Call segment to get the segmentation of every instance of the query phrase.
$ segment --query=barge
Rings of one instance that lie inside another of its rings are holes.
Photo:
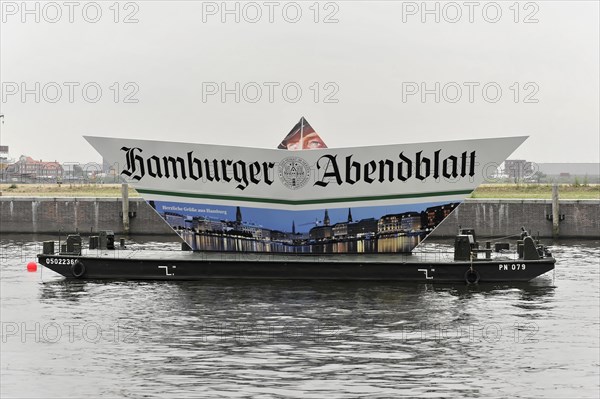
[[[447,253],[426,252],[403,254],[305,254],[208,252],[196,251],[136,251],[117,248],[111,249],[105,247],[81,250],[81,237],[77,235],[70,236],[63,252],[54,254],[54,242],[45,242],[44,253],[38,255],[39,263],[69,279],[162,280],[239,279],[308,279],[331,280],[379,280],[412,281],[431,283],[449,283],[464,282],[471,284],[490,282],[507,282],[528,281],[554,269],[555,260],[547,248],[525,233],[517,243],[517,251],[511,253],[504,249],[510,247],[508,243],[496,244],[493,251],[489,242],[484,248],[479,248],[474,231],[470,229],[462,229],[455,239],[453,258]]]
[[[81,251],[81,238],[75,235],[55,254],[52,241],[47,243],[38,258],[40,263],[68,278],[188,280],[215,278],[379,280],[447,282],[527,281],[553,269],[555,261],[547,250],[527,234],[523,234],[513,257],[501,252],[492,254],[491,243],[480,249],[473,230],[459,229],[453,257],[415,251],[433,230],[483,181],[494,174],[499,166],[527,137],[511,137],[329,149],[303,117],[276,150],[241,147],[118,138],[90,137],[85,138],[127,183],[131,185],[180,237],[187,252],[113,250],[105,238],[92,240],[88,249]],[[124,226],[129,224],[128,207],[123,203]]]

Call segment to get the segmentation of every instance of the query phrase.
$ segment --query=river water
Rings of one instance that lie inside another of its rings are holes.
[[[216,397],[307,397],[311,398],[400,397],[425,397],[598,398],[600,391],[600,271],[600,241],[557,241],[551,249],[558,260],[556,271],[527,283],[476,286],[413,284],[377,282],[255,281],[137,282],[67,281],[45,268],[28,274],[26,265],[40,248],[39,243],[47,237],[5,236],[1,238],[1,398],[159,397],[163,398]],[[138,241],[133,247],[177,249],[178,243]]]

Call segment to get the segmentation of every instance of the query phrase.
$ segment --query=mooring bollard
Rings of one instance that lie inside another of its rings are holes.
[[[552,226],[553,224],[552,230],[553,238],[558,238],[559,234],[559,224],[560,220],[559,209],[559,195],[558,186],[555,182],[552,187]]]
[[[123,230],[124,234],[128,235],[129,233],[129,210],[128,189],[128,185],[125,183],[123,183],[121,188],[122,200],[122,210],[123,226]]]

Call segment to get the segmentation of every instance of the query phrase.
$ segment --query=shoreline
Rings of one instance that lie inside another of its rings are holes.
[[[26,184],[16,183],[12,184],[2,183],[0,187],[0,197],[41,198],[109,198],[121,196],[121,184],[34,184]],[[477,199],[552,199],[552,184],[537,184],[529,183],[527,184],[481,184],[468,198]],[[561,199],[577,200],[590,199],[600,199],[600,184],[558,184]],[[129,198],[141,198],[138,192],[129,186],[128,193]]]

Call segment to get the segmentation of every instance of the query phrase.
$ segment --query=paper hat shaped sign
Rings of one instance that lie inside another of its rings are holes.
[[[194,250],[215,251],[304,253],[364,253],[409,252],[435,228],[527,138],[514,137],[404,144],[387,143],[376,146],[329,149],[305,119],[301,119],[276,149],[264,149],[202,144],[101,137],[85,138]],[[314,149],[310,151],[280,151],[282,150]]]

